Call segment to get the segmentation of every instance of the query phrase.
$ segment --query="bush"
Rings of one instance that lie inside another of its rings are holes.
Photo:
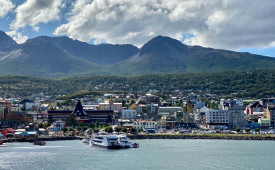
[[[104,130],[107,132],[110,133],[114,132],[113,131],[112,127],[108,127]]]
[[[240,128],[236,128],[235,130],[236,132],[240,132],[242,130]]]
[[[258,128],[254,130],[256,131],[254,132],[259,132],[261,130]]]

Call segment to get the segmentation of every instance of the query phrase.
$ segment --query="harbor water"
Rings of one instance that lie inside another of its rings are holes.
[[[46,142],[46,146],[38,146],[31,143],[6,143],[0,147],[0,169],[29,169],[47,169],[51,170],[56,169],[79,169],[112,170],[158,170],[200,169],[248,169],[275,169],[275,141],[249,141],[227,140],[165,140],[143,140],[133,141],[139,143],[140,148],[135,149],[113,150],[107,150],[91,147],[79,140],[67,141],[52,141]]]

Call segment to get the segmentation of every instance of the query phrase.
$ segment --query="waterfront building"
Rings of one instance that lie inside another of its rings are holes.
[[[78,120],[82,123],[94,123],[98,121],[100,123],[112,123],[116,121],[117,120],[117,116],[113,110],[84,110],[80,101],[81,100],[79,100],[74,110],[75,111],[69,110],[48,110],[48,116],[49,120],[54,121],[61,120],[65,120],[71,115],[76,115]]]
[[[156,128],[156,122],[154,121],[144,120],[140,120],[138,121],[134,121],[134,126],[136,129],[151,130],[155,130]]]
[[[21,125],[21,124],[33,122],[33,117],[32,115],[25,112],[19,111],[14,111],[12,110],[12,106],[11,102],[7,101],[0,101],[0,123],[2,126],[13,127]]]
[[[49,127],[48,128],[49,131],[61,131],[64,126],[65,128],[65,123],[66,125],[65,121],[61,121],[60,120],[56,121]]]
[[[166,116],[162,116],[164,117],[160,117],[162,118],[156,122],[156,128],[159,129],[166,129]]]
[[[265,129],[269,129],[269,128],[271,124],[270,123],[270,119],[266,118],[259,118],[258,120],[258,124],[259,124],[261,128]]]
[[[208,109],[206,112],[206,123],[208,128],[214,129],[218,129],[222,128],[224,129],[228,129],[229,119],[229,114],[228,110],[216,110]]]

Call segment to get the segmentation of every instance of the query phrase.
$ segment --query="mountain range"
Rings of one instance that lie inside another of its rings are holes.
[[[206,48],[199,46],[189,46],[185,45],[179,41],[168,37],[158,36],[150,40],[140,48],[130,44],[117,45],[107,44],[94,45],[64,37],[54,37],[42,36],[28,40],[22,44],[18,44],[4,32],[0,30],[0,75],[26,75],[51,78],[56,77],[90,75],[131,75],[154,74],[181,73],[215,72],[232,71],[239,71],[259,69],[275,68],[275,58],[247,53],[242,53],[226,50]]]

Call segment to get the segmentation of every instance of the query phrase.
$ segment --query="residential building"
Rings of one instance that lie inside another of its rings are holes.
[[[220,106],[219,107],[224,110],[228,110],[229,116],[229,128],[232,129],[241,128],[243,126],[247,126],[245,125],[244,124],[244,115],[245,117],[244,110],[243,102],[242,100],[234,99],[233,100],[231,99],[226,100],[222,99],[220,102]]]
[[[180,107],[159,107],[158,112],[159,115],[173,115],[177,112],[179,111],[183,111],[184,110]]]
[[[160,97],[155,95],[150,94],[146,94],[145,99],[146,104],[159,104],[160,102]]]
[[[260,103],[261,102],[255,102],[250,104],[246,107],[245,111],[247,115],[250,115],[254,113],[252,112],[263,112],[264,110],[263,104],[262,106]]]
[[[136,110],[130,110],[126,109],[128,110],[122,110],[122,118],[125,119],[135,119],[137,115],[137,114]]]
[[[122,103],[114,103],[110,102],[108,103],[99,103],[99,110],[112,110],[116,111],[120,113],[122,112]]]
[[[266,118],[270,119],[271,126],[274,127],[275,125],[275,104],[267,104],[266,113]]]

